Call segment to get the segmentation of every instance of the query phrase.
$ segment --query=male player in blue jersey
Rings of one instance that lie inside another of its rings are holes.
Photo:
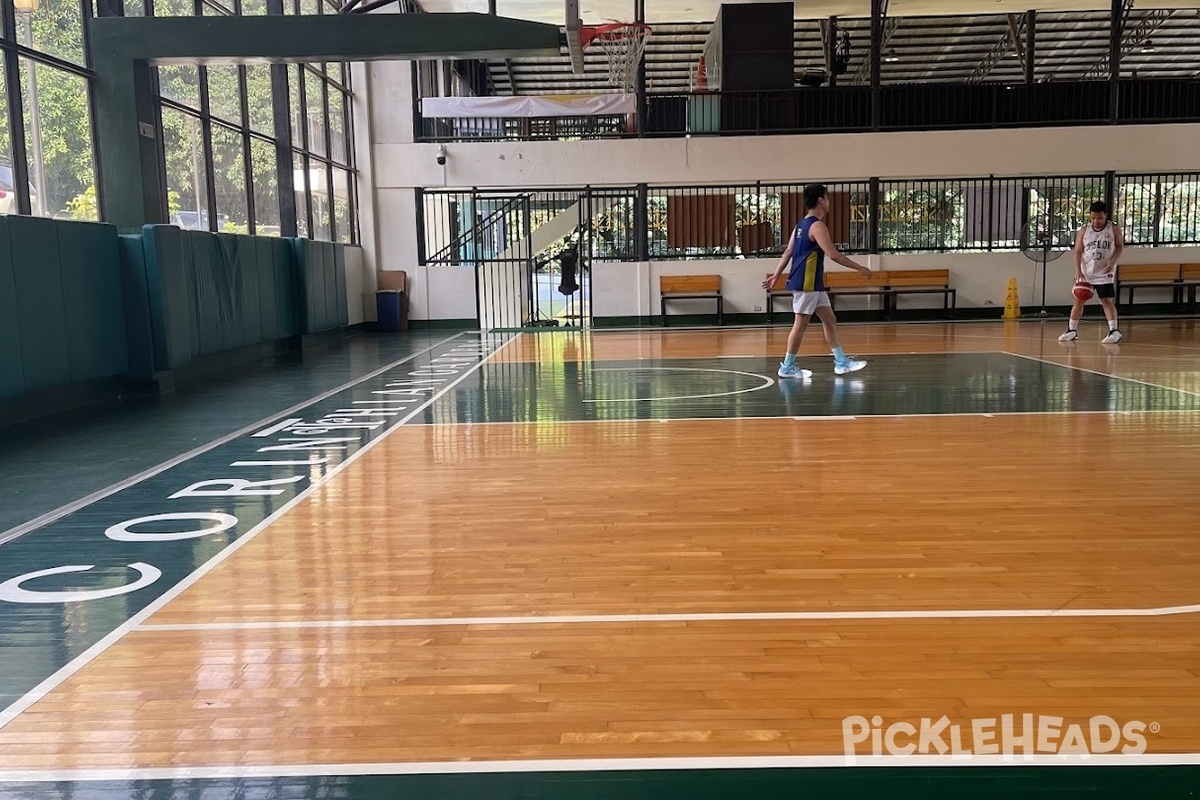
[[[866,366],[866,362],[847,357],[842,350],[836,328],[836,319],[824,283],[824,260],[827,255],[834,262],[869,276],[871,270],[840,253],[833,243],[824,220],[830,211],[826,185],[807,185],[803,192],[806,215],[796,226],[774,274],[763,283],[764,289],[772,287],[789,264],[791,268],[786,286],[793,294],[794,323],[788,338],[786,355],[777,373],[780,377],[811,378],[812,372],[795,365],[795,357],[811,317],[815,313],[822,322],[825,338],[834,356],[834,373],[841,375],[859,370]]]

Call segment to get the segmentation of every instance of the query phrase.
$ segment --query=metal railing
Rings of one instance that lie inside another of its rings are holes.
[[[783,252],[795,223],[803,216],[803,183],[756,183],[728,185],[583,188],[523,191],[424,192],[419,224],[423,239],[422,263],[475,265],[518,261],[537,271],[568,247],[578,247],[583,264],[596,260],[631,261],[777,257]],[[1032,177],[983,177],[827,182],[831,207],[829,227],[838,249],[848,253],[982,252],[1022,250],[1039,236],[1052,235],[1056,246],[1066,246],[1088,217],[1088,208],[1096,199],[1110,201],[1111,215],[1131,245],[1155,246],[1200,245],[1200,172],[1117,175],[1113,173]]]
[[[510,140],[521,141],[555,140],[560,141],[625,137],[636,130],[630,118],[618,115],[551,118],[421,118],[420,123],[420,140],[432,142],[498,141]]]
[[[1114,191],[1113,221],[1121,228],[1126,242],[1131,244],[1157,246],[1200,245],[1200,173],[1118,175]]]
[[[860,85],[802,88],[780,91],[743,91],[648,94],[638,119],[621,116],[560,118],[422,119],[421,138],[426,141],[550,140],[707,135],[771,135],[852,132],[1025,127],[1200,121],[1200,81],[1169,79],[1128,79],[1120,81],[1115,97],[1108,81],[1079,81],[1024,84],[979,83],[975,84],[918,83],[882,85],[877,101],[870,87]]]

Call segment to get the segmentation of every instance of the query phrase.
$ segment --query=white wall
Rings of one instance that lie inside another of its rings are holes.
[[[365,263],[365,253],[361,247],[347,247],[345,251],[345,269],[346,299],[349,325],[357,325],[369,320],[374,322],[376,315],[374,296],[375,284],[373,275],[368,275]]]
[[[355,143],[359,177],[360,236],[364,251],[363,287],[365,308],[364,321],[376,321],[375,296],[377,270],[405,270],[412,282],[417,266],[416,221],[415,195],[412,189],[378,189],[383,182],[377,171],[376,148],[379,144],[401,145],[413,142],[411,64],[407,61],[382,61],[351,64],[352,80],[356,89],[354,97]],[[427,303],[420,306],[423,313],[427,310]]]
[[[477,317],[475,278],[474,270],[470,267],[454,266],[427,266],[407,268],[409,305],[409,316],[411,320],[473,320]]]
[[[1200,125],[1147,125],[1032,129],[740,137],[713,137],[547,142],[448,143],[445,171],[436,164],[437,144],[376,143],[377,187],[539,187],[600,185],[736,183],[895,178],[1051,175],[1086,173],[1191,170],[1196,168],[1196,142],[1200,140]]]
[[[721,274],[725,313],[762,313],[766,297],[760,285],[766,274],[774,270],[777,259],[746,259],[742,260],[707,260],[630,263],[597,262],[592,265],[592,304],[594,317],[656,316],[660,314],[658,280],[661,275],[694,274]],[[974,254],[908,254],[853,258],[877,270],[950,269],[952,286],[958,290],[957,304],[961,308],[995,307],[998,314],[1005,305],[1008,279],[1017,278],[1023,314],[1041,306],[1041,267],[1019,253],[982,253]],[[1047,266],[1047,305],[1070,305],[1073,273],[1072,255],[1068,252]],[[1122,264],[1200,262],[1200,248],[1130,248],[1126,249]],[[672,301],[668,309],[670,314],[713,313],[713,302],[698,300],[694,302]],[[941,296],[904,296],[900,308],[941,308]],[[879,298],[844,298],[837,303],[840,309],[879,308]],[[791,309],[782,299],[777,301],[777,310],[786,319]],[[1144,300],[1169,299],[1169,291],[1160,295],[1148,293]],[[843,269],[832,265],[829,270]]]

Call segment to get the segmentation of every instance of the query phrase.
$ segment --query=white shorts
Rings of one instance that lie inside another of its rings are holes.
[[[822,306],[832,308],[827,292],[799,292],[793,291],[793,311],[798,314],[811,315],[815,312],[817,308]]]

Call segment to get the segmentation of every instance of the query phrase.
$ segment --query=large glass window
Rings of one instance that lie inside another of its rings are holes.
[[[257,64],[163,65],[155,73],[161,123],[164,206],[171,223],[192,229],[302,235],[340,241],[357,241],[355,167],[348,112],[352,96],[344,64],[314,64],[279,67]],[[85,32],[92,10],[92,0],[13,0],[12,38],[0,37],[0,91],[9,86],[20,96],[20,114],[11,119],[9,102],[0,102],[0,214],[29,213],[80,220],[100,220],[93,124],[92,74],[85,45]],[[162,16],[266,14],[266,0],[125,0],[125,14]],[[336,14],[338,5],[328,0],[284,0],[286,14]],[[292,151],[291,186],[282,186],[277,153]],[[296,213],[283,218],[281,200],[293,191]],[[272,76],[286,77],[286,87],[276,86]],[[277,116],[277,102],[290,112]],[[282,118],[290,119],[290,126],[276,125]]]
[[[40,215],[97,221],[99,215],[95,197],[95,173],[89,110],[89,85],[85,77],[61,70],[53,69],[30,59],[21,59],[21,79],[26,147],[31,183],[31,212]]]
[[[0,66],[0,88],[8,89],[10,80],[20,95],[20,118],[13,119],[6,101],[0,111],[0,214],[29,213],[60,218],[87,220],[99,220],[92,124],[91,82],[94,77],[88,67],[83,35],[86,4],[77,0],[13,0],[15,39],[0,41],[1,51],[11,56],[19,44],[21,56]],[[26,172],[24,180],[17,177],[19,172]]]
[[[213,231],[252,232],[264,235],[289,234],[345,242],[357,242],[358,230],[355,196],[356,175],[348,114],[352,96],[344,65],[318,63],[286,66],[287,99],[275,96],[272,67],[265,65],[162,66],[158,70],[159,94],[162,111],[167,200],[173,223]],[[154,0],[155,15],[206,14],[264,14],[267,8],[262,0]],[[282,220],[280,178],[276,154],[285,135],[283,146],[292,148],[295,219]],[[334,13],[336,6],[312,0],[285,0],[285,13]],[[290,130],[280,131],[276,126],[275,102],[286,104]]]
[[[251,141],[251,158],[253,177],[253,192],[255,212],[256,233],[260,235],[280,235],[280,212],[276,155],[276,145],[272,142],[255,137]]]
[[[208,195],[203,150],[203,124],[199,116],[172,108],[163,108],[162,123],[169,222],[187,229],[204,230],[212,229],[209,223]]]

